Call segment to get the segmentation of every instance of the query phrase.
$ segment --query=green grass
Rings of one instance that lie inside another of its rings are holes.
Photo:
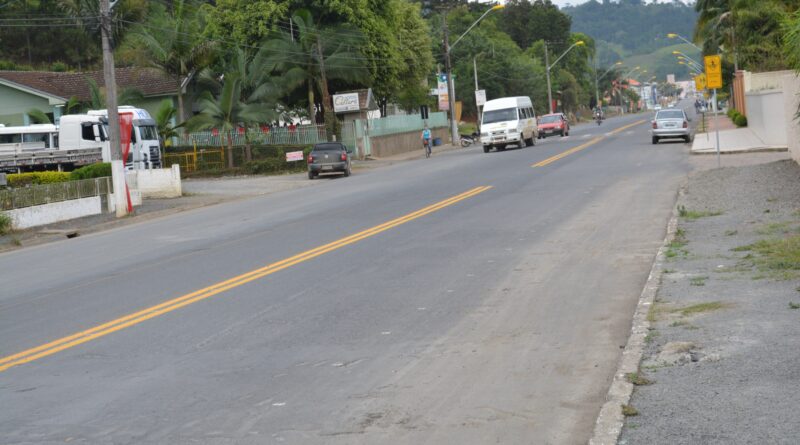
[[[762,235],[788,234],[792,232],[797,232],[797,227],[793,227],[793,222],[786,221],[782,222],[772,223],[767,225],[757,230],[756,232]]]
[[[689,220],[696,220],[701,218],[721,215],[724,212],[720,211],[704,211],[688,210],[682,205],[678,207],[678,212],[680,217]]]
[[[724,234],[727,236],[732,236],[738,234],[738,230],[727,230]]]
[[[799,309],[800,309],[800,304],[798,304],[793,302],[789,302],[789,308],[794,310]]]
[[[638,372],[634,372],[632,373],[627,373],[625,377],[628,382],[636,386],[643,386],[650,385],[654,383],[653,381],[648,379]]]
[[[664,274],[670,274],[675,273],[675,270],[671,269],[665,269],[661,272]]]
[[[690,280],[690,285],[695,286],[703,286],[705,285],[705,281],[710,277],[707,276],[700,276],[696,277],[692,277]]]
[[[12,222],[11,217],[4,213],[0,213],[0,235],[4,235],[8,233],[12,230]]]
[[[684,316],[688,316],[696,314],[718,310],[728,307],[728,305],[722,302],[714,301],[715,302],[702,303],[693,305],[686,307],[673,310],[673,312],[680,312]]]
[[[622,405],[621,406],[622,410],[622,414],[626,417],[631,417],[636,416],[639,414],[637,410],[633,407],[629,405],[624,404]]]
[[[800,234],[787,237],[774,239],[761,240],[750,245],[737,247],[733,251],[751,251],[756,254],[748,259],[762,272],[770,275],[774,278],[785,279],[791,279],[800,275]]]

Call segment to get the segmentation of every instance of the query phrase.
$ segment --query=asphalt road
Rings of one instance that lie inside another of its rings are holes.
[[[586,443],[627,336],[636,302],[664,232],[679,183],[689,168],[682,142],[651,146],[646,122],[623,128],[650,115],[632,115],[574,128],[570,137],[537,141],[537,146],[484,154],[479,146],[364,172],[313,187],[227,203],[0,256],[0,443],[188,444],[341,443],[475,444],[496,443]]]

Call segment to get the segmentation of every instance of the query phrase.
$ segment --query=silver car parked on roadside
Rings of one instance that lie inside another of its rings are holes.
[[[651,136],[652,134],[652,144],[657,144],[660,139],[666,139],[675,138],[684,139],[687,143],[692,141],[692,136],[689,124],[690,120],[686,114],[682,109],[674,108],[658,110],[652,123]]]

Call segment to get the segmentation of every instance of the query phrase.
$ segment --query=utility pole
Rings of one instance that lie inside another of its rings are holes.
[[[125,162],[122,158],[120,128],[117,99],[117,87],[115,77],[115,65],[113,51],[111,9],[109,0],[100,0],[100,13],[104,79],[106,90],[106,104],[108,116],[109,140],[111,160],[112,180],[113,185],[116,216],[121,217],[126,216],[128,212],[126,193]]]
[[[597,59],[597,55],[595,52],[594,61],[594,74],[595,80],[596,102],[596,107],[600,107],[599,92],[599,88],[598,84],[599,84],[597,71],[598,69]]]
[[[477,66],[476,57],[473,57],[474,79],[475,84],[476,100],[476,108],[478,115],[478,124],[477,122],[478,133],[480,133],[480,126],[482,121],[481,110],[481,106],[477,104],[477,92],[479,89],[478,81]]]
[[[553,104],[551,88],[550,70],[548,50],[546,41],[544,41],[544,46],[546,69],[546,76],[548,96],[548,103],[549,115],[554,113],[552,102]]]
[[[442,16],[443,20],[444,47],[445,53],[445,69],[447,77],[448,93],[448,104],[450,109],[451,125],[451,142],[453,146],[457,146],[459,142],[459,135],[455,112],[455,98],[454,83],[452,77],[450,56],[449,35],[447,20],[447,10],[445,10]]]

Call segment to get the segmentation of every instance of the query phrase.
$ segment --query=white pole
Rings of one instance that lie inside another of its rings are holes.
[[[713,101],[714,103],[714,122],[716,133],[716,151],[717,155],[718,167],[719,169],[721,166],[720,153],[720,139],[719,132],[718,115],[717,90],[718,89],[714,89]]]
[[[112,25],[111,20],[111,8],[108,0],[100,0],[101,33],[103,56],[104,78],[106,89],[106,98],[108,115],[109,139],[113,183],[116,217],[122,217],[128,215],[126,188],[126,182],[124,166],[126,160],[122,159],[119,118],[118,114],[117,93],[115,77],[115,67],[113,50],[111,40]]]

